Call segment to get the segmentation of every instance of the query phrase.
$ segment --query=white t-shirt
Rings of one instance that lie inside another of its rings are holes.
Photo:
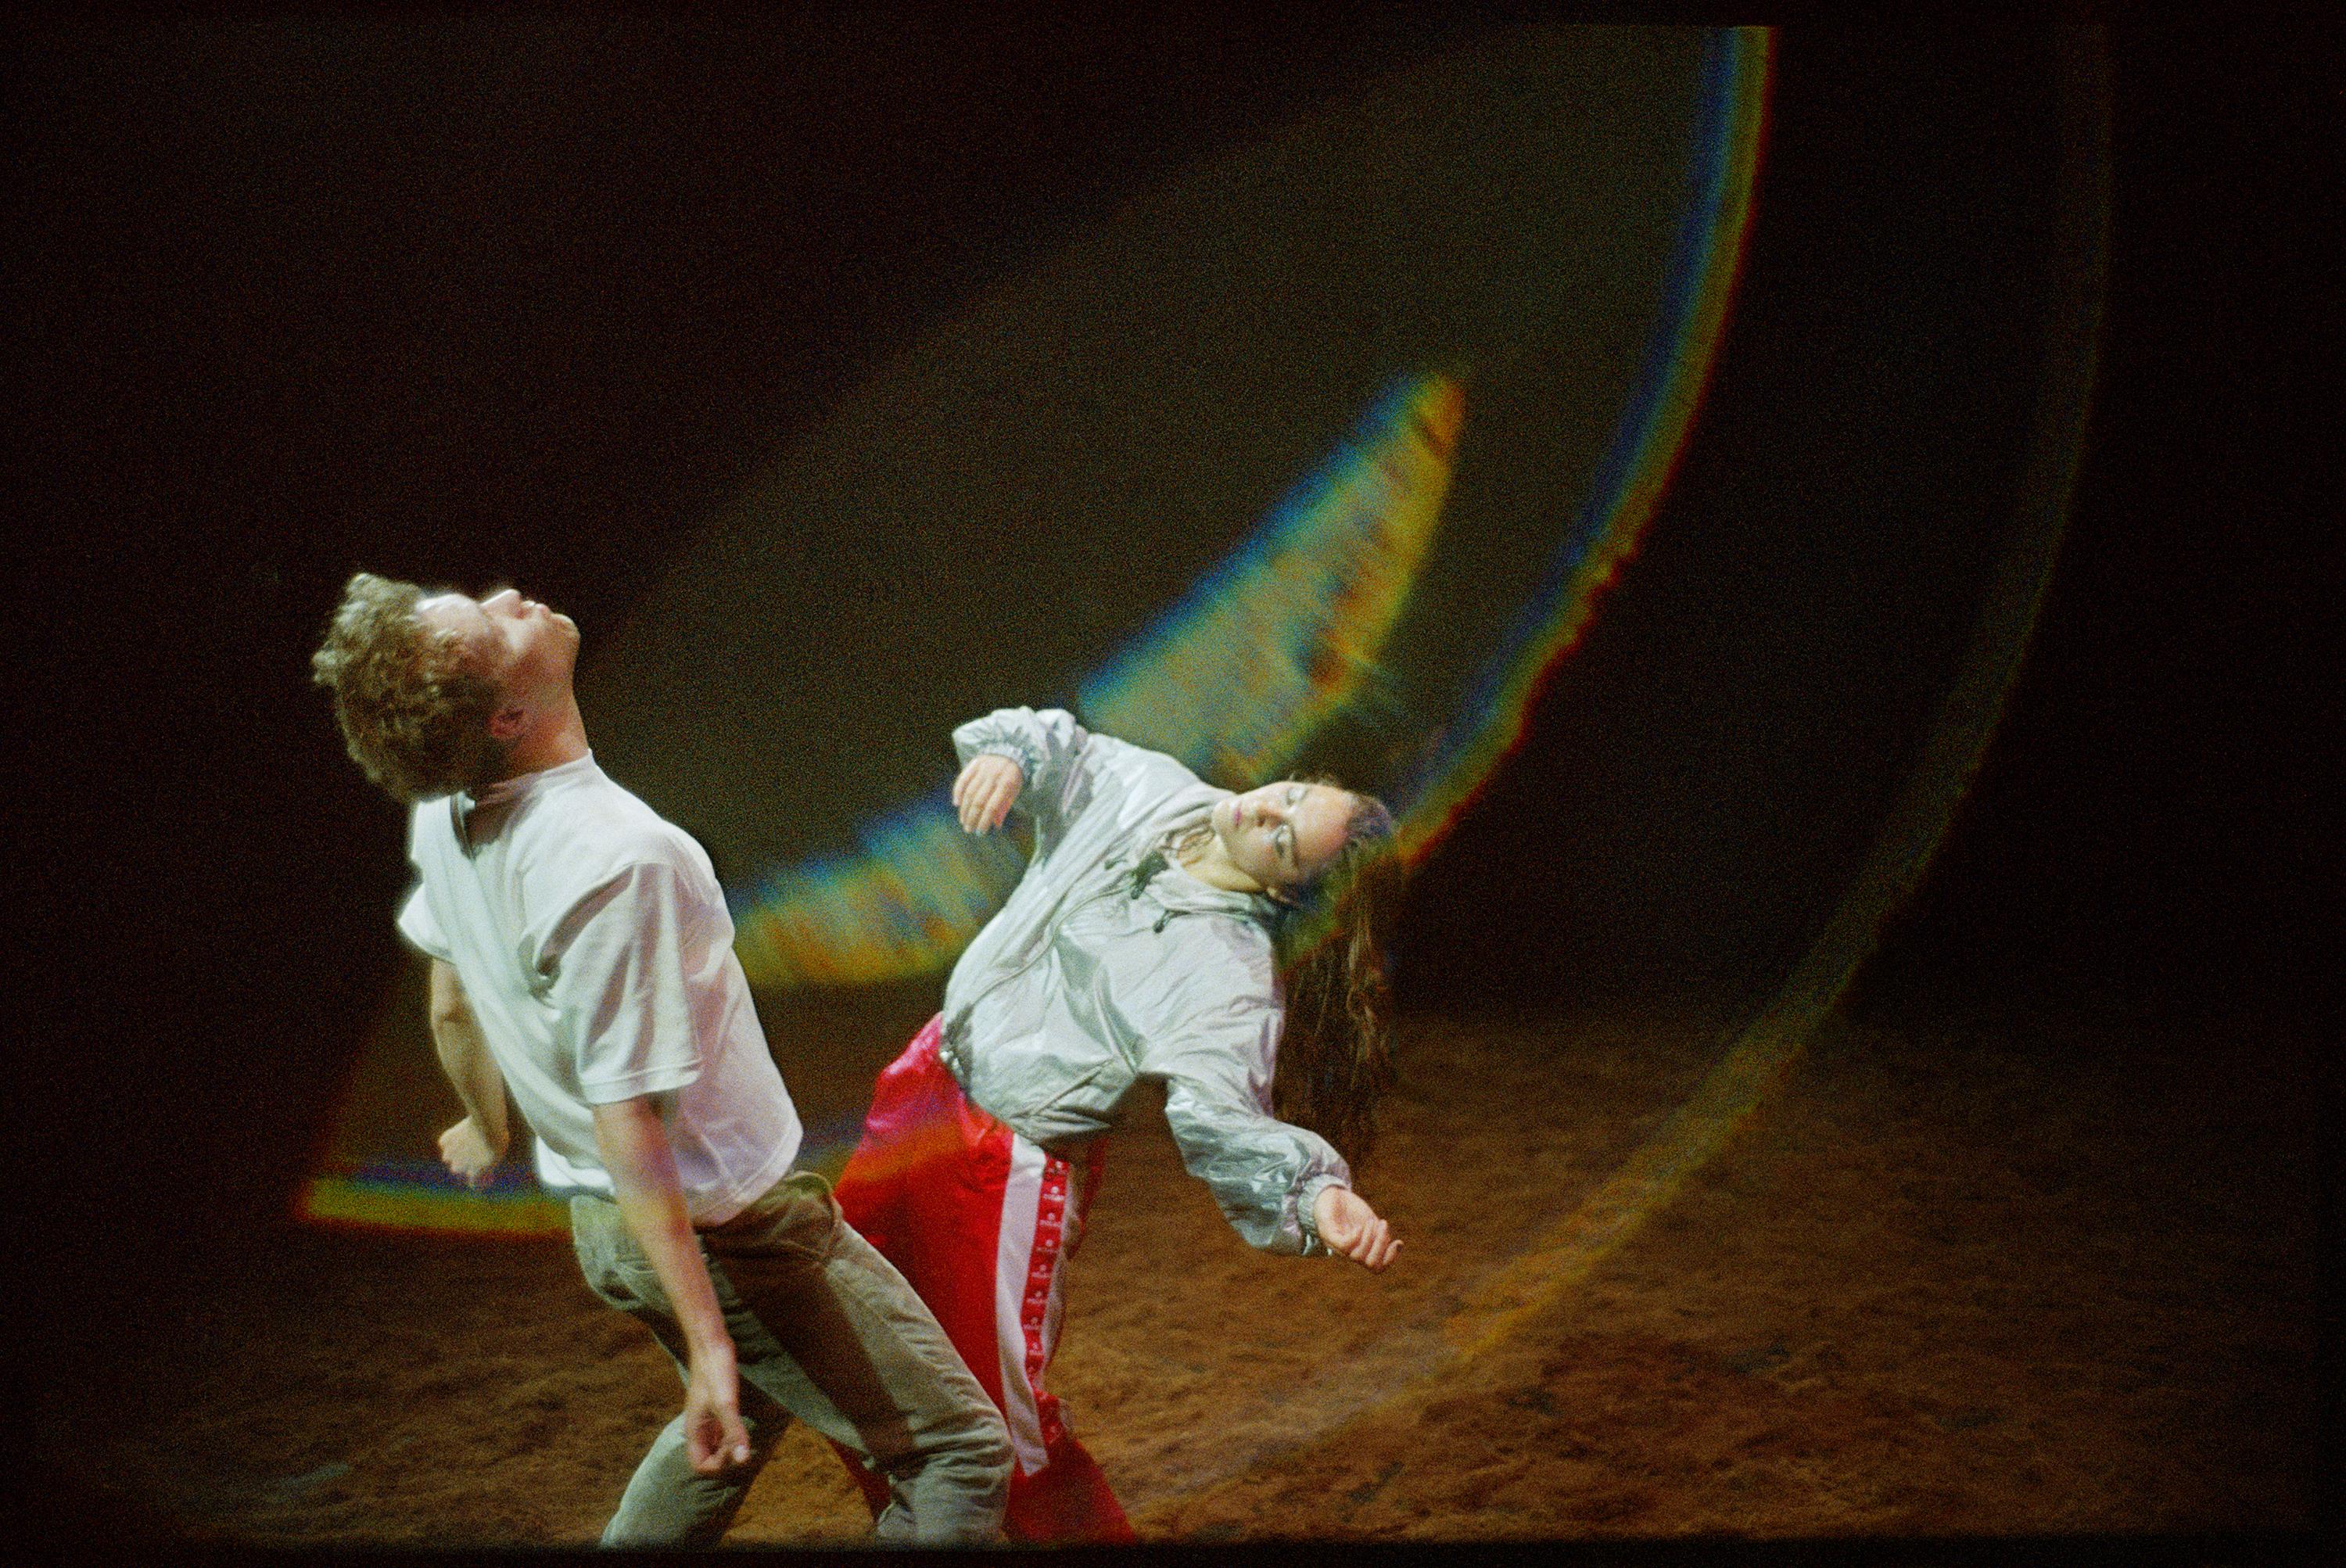
[[[411,813],[410,856],[421,879],[398,917],[401,932],[424,952],[452,965],[520,1112],[536,1135],[536,1172],[548,1186],[609,1193],[613,1186],[598,1158],[591,1107],[648,1095],[660,1095],[681,1185],[695,1224],[722,1224],[787,1174],[803,1138],[800,1121],[761,1033],[733,946],[733,925],[702,848],[603,773],[590,756],[490,788],[477,801],[462,794],[423,801]]]

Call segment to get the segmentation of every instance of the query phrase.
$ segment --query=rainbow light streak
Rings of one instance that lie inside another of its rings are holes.
[[[1233,779],[1270,776],[1362,687],[1402,608],[1437,526],[1464,413],[1463,390],[1446,376],[1405,377],[1379,398],[1347,441],[1274,507],[1250,541],[1203,579],[1148,632],[1083,685],[1079,700],[1087,723]],[[751,984],[777,989],[909,978],[943,971],[1007,895],[1024,871],[1024,856],[1006,837],[972,838],[961,830],[944,787],[862,833],[860,850],[770,872],[749,896],[733,898],[738,952]]]
[[[540,1188],[524,1164],[501,1165],[484,1189],[467,1189],[435,1161],[383,1158],[352,1171],[317,1177],[305,1186],[295,1207],[301,1219],[339,1229],[464,1232],[519,1239],[567,1234],[567,1204]]]
[[[1250,541],[1201,580],[1143,636],[1079,685],[1079,707],[1091,726],[1169,752],[1226,781],[1273,777],[1323,725],[1361,697],[1423,565],[1448,493],[1464,398],[1455,381],[1429,373],[1394,382],[1335,452],[1269,513]],[[1690,175],[1693,195],[1674,249],[1658,320],[1628,403],[1586,497],[1535,593],[1415,776],[1382,790],[1396,807],[1403,851],[1413,863],[1433,850],[1522,737],[1526,712],[1551,672],[1585,634],[1602,592],[1636,549],[1671,478],[1712,369],[1740,270],[1762,149],[1774,46],[1767,28],[1735,28],[1715,33],[1707,45]],[[963,834],[943,788],[862,830],[856,850],[770,871],[750,888],[729,890],[740,960],[752,984],[780,990],[916,977],[943,970],[1008,894],[1025,865],[1011,840]],[[465,1190],[432,1162],[398,1160],[314,1178],[296,1202],[302,1218],[340,1227],[546,1237],[566,1231],[565,1209],[515,1167],[483,1193]],[[1601,1250],[1619,1228],[1591,1221],[1542,1247],[1532,1269],[1553,1277],[1560,1256]],[[1682,1147],[1665,1171],[1624,1171],[1636,1197],[1606,1206],[1642,1214],[1689,1166]],[[834,1172],[853,1145],[855,1125],[811,1129],[801,1164]],[[1493,1299],[1468,1316],[1515,1320],[1505,1305]],[[1738,1119],[1712,1105],[1703,1128]]]
[[[1024,856],[1007,836],[972,837],[960,828],[946,789],[942,788],[860,833],[860,853],[820,858],[770,873],[748,898],[733,897],[737,952],[751,984],[778,990],[814,984],[858,984],[932,972],[951,960],[1007,896],[1024,871]]]
[[[2106,278],[2110,190],[2108,137],[2111,90],[2106,56],[2092,34],[2066,35],[2058,253],[2068,264],[2055,297],[2031,447],[2016,508],[1970,640],[1914,769],[1836,909],[1799,963],[1694,1093],[1641,1149],[1564,1220],[1470,1296],[1446,1329],[1451,1346],[1470,1358],[1494,1349],[1586,1277],[1721,1148],[1788,1073],[1873,951],[1884,921],[1922,880],[1981,765],[2025,660],[2066,529],[2095,386]]]
[[[1772,1000],[1749,1022],[1698,1088],[1629,1159],[1556,1225],[1466,1295],[1421,1371],[1368,1391],[1327,1397],[1309,1438],[1270,1449],[1233,1450],[1179,1494],[1193,1495],[1268,1458],[1332,1438],[1344,1423],[1400,1404],[1515,1339],[1628,1239],[1718,1153],[1783,1079],[1872,951],[1883,921],[1923,877],[1982,762],[2024,662],[2066,530],[2096,382],[2109,253],[2111,80],[2105,46],[2097,35],[2079,29],[2064,35],[2064,135],[2056,251],[2069,265],[2055,305],[2035,429],[2016,513],[1973,636],[1916,768],[1831,919]]]
[[[538,1186],[524,1153],[502,1162],[484,1188],[467,1188],[434,1159],[387,1158],[313,1177],[299,1193],[293,1208],[299,1220],[330,1228],[352,1231],[455,1232],[523,1240],[569,1235],[567,1198]],[[816,1171],[834,1181],[845,1166],[862,1130],[860,1112],[808,1127],[793,1168]],[[525,1152],[528,1135],[525,1127],[516,1128],[516,1144]]]
[[[1552,558],[1548,573],[1461,710],[1474,718],[1405,785],[1390,791],[1404,855],[1413,865],[1433,850],[1472,802],[1500,761],[1521,743],[1526,713],[1555,667],[1575,647],[1591,622],[1597,599],[1637,546],[1675,472],[1722,341],[1744,254],[1765,138],[1766,111],[1773,56],[1772,34],[1764,27],[1737,27],[1715,33],[1707,45],[1690,178],[1695,192],[1674,247],[1659,318],[1631,398],[1575,523]]]
[[[1148,631],[1078,685],[1078,706],[1088,726],[1167,752],[1226,782],[1274,777],[1325,724],[1361,696],[1423,565],[1448,493],[1464,408],[1464,390],[1449,377],[1426,373],[1391,384],[1346,441],[1268,514],[1253,538],[1201,580]],[[1674,247],[1658,323],[1628,403],[1588,494],[1527,605],[1417,776],[1384,791],[1397,808],[1403,852],[1413,862],[1431,852],[1522,736],[1526,712],[1548,674],[1585,634],[1600,595],[1636,548],[1666,491],[1711,372],[1741,264],[1762,147],[1773,42],[1765,28],[1715,33],[1706,48],[1689,178],[1693,195]],[[863,830],[857,850],[778,869],[731,897],[744,972],[761,988],[870,983],[942,972],[1009,892],[1024,866],[1010,840],[961,833],[944,788]]]
[[[1376,656],[1402,608],[1439,522],[1464,411],[1463,388],[1434,374],[1397,381],[1370,411],[1352,437],[1274,509],[1252,543],[1206,576],[1144,636],[1082,685],[1077,699],[1088,727],[1169,753],[1229,782],[1274,777],[1328,719],[1352,701],[1376,669]]]

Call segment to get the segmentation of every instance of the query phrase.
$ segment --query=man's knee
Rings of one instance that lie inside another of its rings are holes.
[[[1015,1455],[1006,1427],[1001,1416],[989,1407],[984,1412],[985,1420],[973,1433],[969,1451],[973,1469],[982,1471],[995,1484],[1006,1488],[1015,1463]]]

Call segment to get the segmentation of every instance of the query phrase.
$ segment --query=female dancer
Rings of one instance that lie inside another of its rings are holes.
[[[1401,1247],[1376,1212],[1352,1191],[1344,1154],[1363,1155],[1390,1073],[1380,937],[1400,881],[1390,816],[1379,802],[1323,782],[1283,780],[1239,796],[1203,783],[1174,759],[1083,729],[1066,711],[1009,708],[963,725],[953,737],[964,766],[952,795],[965,830],[992,831],[1015,805],[1034,820],[1034,855],[1017,888],[955,964],[940,1013],[881,1076],[862,1139],[836,1189],[846,1218],[910,1279],[1007,1419],[1016,1456],[1005,1528],[1014,1542],[1130,1541],[1121,1506],[1043,1384],[1063,1312],[1063,1265],[1076,1247],[1119,1104],[1140,1077],[1163,1081],[1168,1121],[1184,1159],[1246,1242],[1275,1253],[1338,1255],[1381,1271]],[[869,1495],[882,1496],[880,1478],[856,1471]]]

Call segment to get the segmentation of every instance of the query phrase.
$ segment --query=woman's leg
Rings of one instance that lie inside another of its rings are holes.
[[[933,1019],[880,1080],[863,1136],[838,1186],[842,1209],[919,1292],[1008,1423],[1015,1459],[1004,1530],[1015,1543],[1132,1540],[1130,1525],[1095,1461],[1068,1431],[1058,1400],[1043,1387],[1064,1308],[1065,1262],[1076,1247],[1105,1153],[1099,1143],[1076,1165],[1028,1143],[966,1099],[935,1054],[938,1023]]]
[[[1096,1140],[1079,1164],[1051,1155],[1014,1134],[997,1235],[995,1337],[1005,1397],[1001,1403],[1016,1458],[1005,1519],[1005,1533],[1014,1542],[1130,1542],[1135,1534],[1106,1477],[1088,1452],[1068,1429],[1058,1400],[1044,1387],[1045,1372],[1056,1349],[1065,1301],[1066,1266],[1077,1248],[1104,1165],[1105,1145]]]

